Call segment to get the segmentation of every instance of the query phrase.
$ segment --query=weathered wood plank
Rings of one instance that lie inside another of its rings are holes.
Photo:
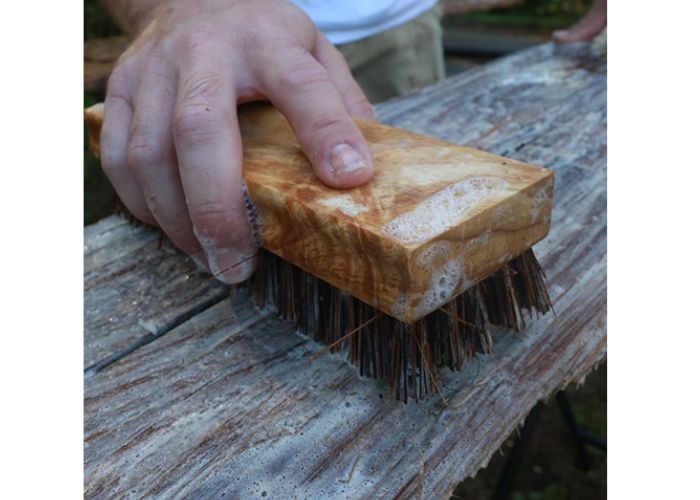
[[[84,369],[100,369],[122,355],[164,333],[197,312],[221,300],[229,294],[228,288],[215,280],[201,276],[187,257],[161,242],[156,230],[133,227],[120,217],[112,216],[86,229],[84,251],[84,318],[85,338]]]
[[[113,216],[104,219],[93,225],[86,227],[84,235],[84,264],[85,282],[89,281],[92,277],[102,275],[104,267],[119,261],[130,254],[143,249],[159,239],[157,232],[148,230],[142,231],[129,224],[127,220],[121,217]]]
[[[443,496],[466,475],[485,465],[490,455],[528,413],[528,403],[547,396],[558,387],[582,377],[605,350],[604,335],[582,335],[588,329],[599,329],[601,325],[591,324],[586,310],[600,306],[605,294],[593,293],[584,301],[570,294],[558,302],[559,316],[538,322],[523,335],[496,335],[495,356],[481,357],[463,372],[447,375],[443,393],[449,402],[446,408],[439,395],[419,404],[405,405],[393,400],[381,383],[357,377],[355,370],[338,356],[325,355],[311,361],[308,357],[321,347],[293,331],[291,326],[259,312],[245,302],[217,304],[156,341],[116,363],[86,387],[86,496],[121,494],[136,489],[135,495],[214,497],[259,496],[264,491],[276,498],[334,498],[365,493],[372,497],[393,496],[402,490],[404,496]],[[593,267],[579,279],[593,292],[599,292],[605,281],[600,269]]]
[[[312,361],[308,357],[321,347],[291,331],[290,325],[251,307],[244,298],[218,303],[88,379],[85,385],[85,490],[87,496],[234,497],[266,494],[271,497],[447,497],[457,483],[483,466],[538,400],[582,377],[606,355],[606,216],[605,59],[596,56],[585,46],[563,49],[545,45],[459,76],[424,92],[380,105],[380,116],[389,123],[554,168],[557,176],[551,235],[535,248],[548,275],[556,313],[534,321],[523,333],[495,335],[494,355],[480,356],[460,373],[445,373],[444,402],[438,394],[416,405],[395,402],[380,382],[363,379],[340,356],[325,354]]]

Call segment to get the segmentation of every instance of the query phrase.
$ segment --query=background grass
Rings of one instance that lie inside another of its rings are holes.
[[[115,199],[114,191],[101,170],[99,162],[89,150],[87,128],[84,128],[84,224],[88,225],[112,213]],[[96,0],[84,0],[84,40],[112,36],[120,34],[120,30]],[[84,92],[84,108],[104,100],[104,92]]]
[[[529,0],[523,3],[510,8],[487,11],[481,11],[454,16],[451,22],[467,21],[476,23],[486,26],[513,27],[552,30],[564,28],[576,22],[592,5],[592,0]]]

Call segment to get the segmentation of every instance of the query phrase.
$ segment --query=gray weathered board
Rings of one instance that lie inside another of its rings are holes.
[[[231,295],[227,288],[197,273],[185,257],[160,245],[153,231],[131,227],[114,216],[85,229],[85,493],[87,497],[252,497],[289,498],[378,497],[447,497],[460,481],[481,469],[538,401],[582,378],[606,356],[606,58],[586,46],[562,47],[546,44],[464,73],[424,91],[377,106],[383,122],[552,168],[556,171],[555,205],[550,236],[535,248],[547,273],[556,313],[534,321],[520,334],[497,334],[493,355],[476,357],[461,373],[444,372],[446,405],[439,395],[408,405],[394,400],[385,384],[363,378],[339,355],[325,354],[312,361],[307,357],[322,346],[294,332],[293,326],[251,306],[245,295]]]

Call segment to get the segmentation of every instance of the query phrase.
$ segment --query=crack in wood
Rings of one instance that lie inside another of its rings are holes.
[[[228,295],[228,291],[219,295],[216,295],[208,300],[203,302],[188,310],[186,310],[158,328],[155,332],[146,334],[125,348],[107,357],[88,367],[84,371],[84,377],[90,377],[105,369],[112,364],[122,359],[137,350],[171,331],[191,318],[225,299]]]

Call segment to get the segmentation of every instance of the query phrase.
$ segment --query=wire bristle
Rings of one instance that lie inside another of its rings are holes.
[[[261,248],[257,272],[245,285],[258,307],[275,306],[281,318],[295,321],[301,332],[327,345],[331,353],[347,349],[349,361],[358,366],[361,375],[389,381],[397,398],[406,401],[411,397],[417,400],[438,390],[437,368],[460,370],[466,360],[473,357],[476,352],[492,352],[492,342],[489,325],[500,325],[519,332],[524,325],[523,310],[531,316],[548,313],[552,306],[545,284],[544,274],[531,248],[512,260],[498,271],[437,310],[412,324],[404,324]]]

